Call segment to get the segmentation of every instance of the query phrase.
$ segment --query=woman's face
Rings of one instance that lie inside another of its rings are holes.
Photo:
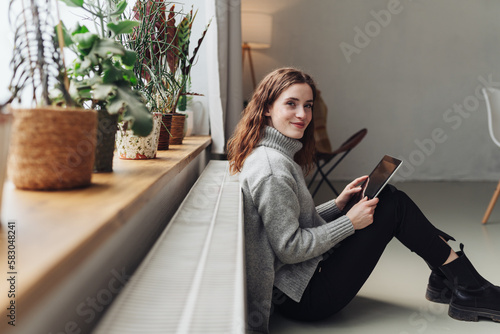
[[[313,93],[311,87],[306,83],[301,83],[299,84],[294,84],[286,89],[281,94],[269,108],[265,115],[265,116],[269,116],[268,121],[268,125],[273,127],[279,131],[284,135],[291,138],[298,139],[302,138],[307,127],[312,119]]]

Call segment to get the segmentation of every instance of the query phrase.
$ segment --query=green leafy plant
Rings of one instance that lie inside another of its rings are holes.
[[[140,90],[147,99],[151,109],[164,112],[171,110],[173,102],[173,96],[181,89],[175,78],[175,74],[169,70],[168,63],[168,56],[173,52],[178,53],[175,45],[171,42],[175,37],[169,27],[172,19],[176,13],[173,12],[174,5],[169,12],[167,8],[170,4],[163,1],[155,0],[137,0],[132,12],[132,18],[138,21],[139,25],[135,27],[132,33],[126,36],[126,41],[125,45],[137,53],[138,58],[134,66],[134,72],[138,79],[136,89]]]
[[[65,46],[75,53],[76,58],[68,71],[70,79],[70,93],[74,100],[85,105],[90,104],[91,108],[98,110],[105,110],[110,114],[119,114],[121,120],[128,124],[135,134],[142,136],[148,135],[152,129],[152,118],[139,92],[132,89],[137,83],[137,78],[134,73],[133,68],[137,58],[136,52],[125,48],[120,39],[124,34],[130,34],[139,22],[123,19],[123,14],[127,6],[127,1],[102,0],[60,0],[69,6],[81,8],[90,15],[96,26],[96,32],[90,31],[86,26],[79,23],[72,29],[63,28]]]
[[[133,12],[133,17],[140,22],[139,27],[135,28],[129,39],[130,48],[136,51],[139,56],[134,72],[141,80],[137,83],[155,105],[162,104],[162,107],[175,113],[179,102],[185,107],[185,95],[199,95],[187,92],[190,71],[194,63],[201,44],[205,36],[210,23],[206,27],[192,55],[190,55],[189,48],[192,26],[197,13],[192,10],[186,14],[176,11],[174,3],[167,11],[167,7],[171,4],[158,0],[137,0]],[[179,25],[175,22],[180,19]]]
[[[175,74],[177,65],[180,71],[179,80],[181,89],[177,95],[177,100],[175,103],[176,107],[178,105],[180,111],[186,111],[187,95],[197,95],[196,93],[187,93],[187,88],[190,82],[190,71],[195,62],[197,54],[210,25],[210,21],[207,25],[201,36],[198,40],[198,43],[194,50],[192,55],[189,54],[189,48],[193,22],[197,14],[197,11],[193,13],[193,8],[191,8],[190,12],[186,15],[184,17],[176,28],[177,32],[177,38],[179,51],[182,56],[177,59],[174,59],[173,69]],[[178,65],[174,63],[178,59]]]

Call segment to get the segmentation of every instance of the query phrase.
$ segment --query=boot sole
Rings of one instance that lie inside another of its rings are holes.
[[[442,290],[439,290],[435,289],[428,285],[425,297],[428,300],[432,302],[444,304],[449,304],[451,299],[450,297],[444,296]]]
[[[491,310],[485,309],[472,308],[450,304],[449,310],[448,312],[449,316],[456,320],[477,322],[479,319],[479,317],[488,318],[495,322],[500,322],[500,311]]]

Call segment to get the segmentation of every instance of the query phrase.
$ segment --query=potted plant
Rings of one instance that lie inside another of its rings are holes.
[[[137,0],[133,8],[131,19],[137,20],[138,24],[130,34],[123,35],[123,42],[126,47],[136,52],[137,58],[133,68],[135,74],[138,79],[134,88],[142,94],[155,121],[153,135],[142,138],[132,135],[129,130],[119,128],[117,139],[117,149],[121,158],[128,159],[136,159],[155,158],[157,149],[168,149],[169,129],[172,116],[166,113],[168,103],[172,100],[172,76],[168,71],[166,63],[166,50],[171,46],[166,43],[167,28],[166,23],[166,2],[154,0]],[[159,136],[162,131],[167,133],[165,146],[165,139],[158,146]]]
[[[190,12],[183,17],[177,27],[175,25],[175,18],[169,19],[169,28],[175,31],[172,44],[177,46],[177,50],[175,49],[171,50],[171,59],[169,62],[170,71],[176,74],[179,89],[174,96],[174,101],[172,109],[173,118],[172,125],[172,137],[171,142],[177,144],[181,144],[184,136],[184,124],[186,116],[185,113],[180,113],[176,111],[186,111],[187,99],[187,95],[198,95],[198,94],[187,92],[190,80],[190,72],[196,58],[197,54],[207,32],[210,22],[207,25],[200,38],[196,47],[190,56],[190,41],[193,23],[196,17],[197,11],[193,13],[193,7]]]
[[[15,29],[13,54],[11,63],[12,75],[9,86],[11,97],[0,109],[14,101],[27,105],[31,99],[32,108],[10,108],[14,117],[8,165],[8,175],[17,188],[39,190],[56,190],[90,185],[93,164],[96,136],[96,111],[80,108],[71,98],[68,92],[68,85],[60,50],[49,12],[49,3],[19,0],[11,0],[9,4],[9,17]],[[66,106],[65,108],[53,106],[54,100],[50,94],[52,87],[57,87]]]
[[[175,76],[169,69],[169,61],[173,54],[178,54],[177,46],[172,43],[175,38],[176,31],[170,27],[175,25],[175,18],[174,5],[170,10],[166,9],[171,4],[157,0],[136,0],[131,17],[139,22],[139,26],[134,29],[133,33],[128,35],[126,45],[139,55],[134,67],[134,72],[138,78],[136,89],[140,91],[145,96],[151,111],[162,112],[162,122],[158,150],[165,150],[169,148],[170,130],[172,119],[171,112],[175,94],[180,88]]]
[[[123,14],[127,6],[127,0],[120,1],[108,0],[103,2],[90,0],[60,0],[69,6],[80,8],[90,15],[97,28],[97,32],[92,32],[85,26],[77,23],[75,27],[69,30],[64,27],[64,36],[65,46],[74,52],[76,57],[69,71],[70,83],[70,94],[76,101],[97,110],[99,122],[95,172],[111,172],[117,123],[121,121],[138,136],[146,136],[150,134],[153,128],[152,116],[148,110],[141,95],[133,89],[137,82],[133,69],[137,56],[135,51],[127,49],[121,42],[122,36],[131,33],[134,27],[138,26],[138,22],[124,19]]]
[[[120,122],[118,125],[118,129],[116,139],[116,150],[120,159],[131,160],[140,160],[156,158],[160,133],[162,125],[162,112],[151,112],[153,119],[153,128],[151,132],[148,136],[139,136],[134,134],[132,130],[128,129],[128,123],[124,122]]]
[[[164,113],[168,113],[172,120],[170,144],[181,144],[183,138],[185,115],[177,112],[177,105],[181,106],[180,110],[185,110],[184,106],[186,101],[183,97],[196,94],[187,92],[190,71],[207,30],[208,24],[191,56],[189,50],[189,44],[193,22],[196,16],[192,9],[188,14],[176,11],[174,3],[167,11],[167,3],[157,0],[138,0],[134,8],[133,17],[141,23],[130,40],[131,48],[137,51],[139,58],[134,69],[136,76],[141,78],[138,83],[152,105]],[[160,136],[160,144],[165,137],[162,132]],[[180,18],[179,25],[175,22]]]

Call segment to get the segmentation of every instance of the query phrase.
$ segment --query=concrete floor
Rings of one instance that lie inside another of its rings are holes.
[[[328,320],[315,323],[302,323],[286,319],[278,315],[273,315],[271,322],[271,334],[288,334],[303,333],[312,334],[335,333],[408,334],[412,333],[500,333],[500,324],[485,319],[475,323],[454,320],[447,315],[448,306],[429,302],[424,298],[429,271],[427,265],[417,256],[410,252],[395,239],[389,245],[372,275],[355,299],[342,311]],[[495,284],[500,285],[500,202],[495,209],[486,225],[481,224],[482,217],[496,186],[496,182],[404,182],[395,184],[400,189],[405,191],[419,206],[433,224],[456,238],[458,242],[451,242],[452,247],[458,251],[460,243],[464,243],[467,256],[483,276]],[[315,198],[317,204],[329,199],[335,195],[325,184]],[[339,191],[344,187],[345,183],[334,183]]]

